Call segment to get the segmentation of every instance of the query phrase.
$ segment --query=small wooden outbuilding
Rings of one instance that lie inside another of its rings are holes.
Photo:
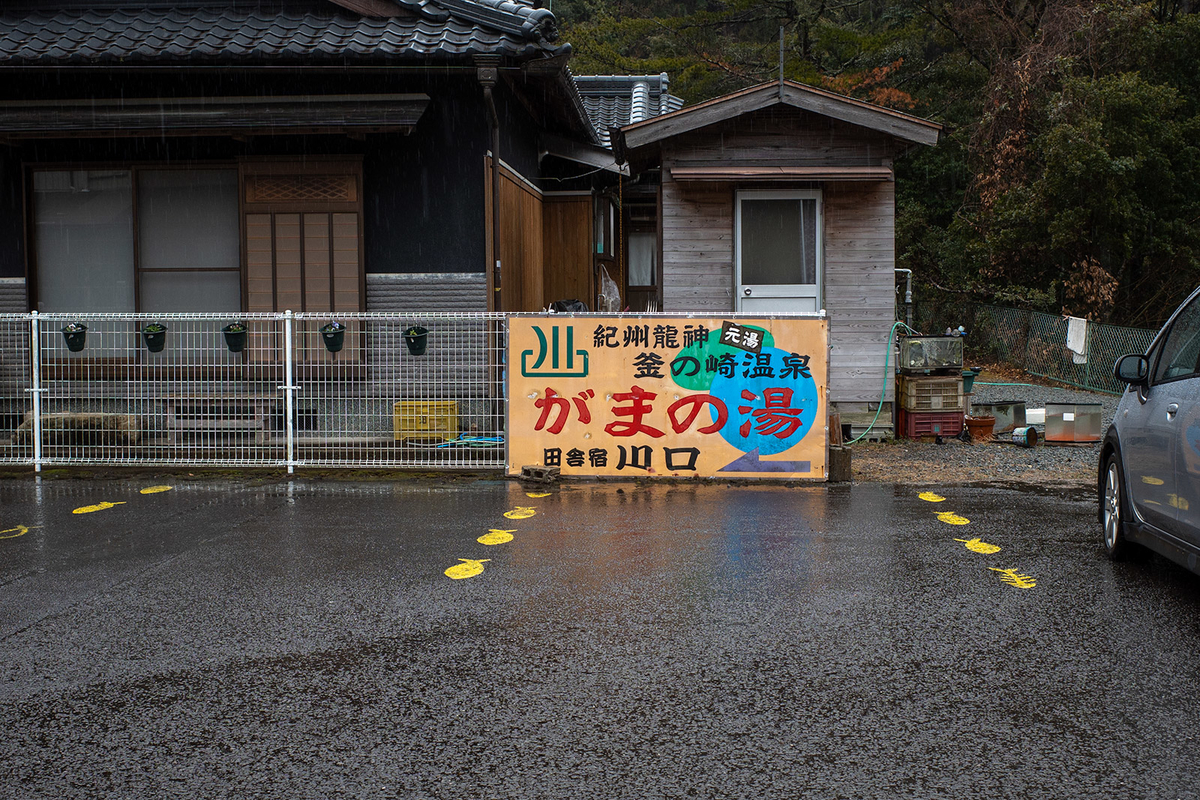
[[[620,128],[613,140],[619,157],[628,161],[632,175],[659,170],[657,279],[663,312],[734,312],[763,313],[825,310],[830,320],[830,404],[846,413],[868,410],[865,405],[879,402],[890,332],[896,318],[894,159],[917,145],[936,145],[943,127],[927,120],[787,80],[758,86]],[[892,401],[890,382],[885,401]]]

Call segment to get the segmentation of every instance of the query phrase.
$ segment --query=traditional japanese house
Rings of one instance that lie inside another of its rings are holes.
[[[537,311],[556,298],[594,302],[593,176],[621,171],[588,114],[552,13],[531,0],[17,0],[0,9],[0,312],[220,312],[235,317],[245,312]],[[128,323],[94,323],[85,356],[106,369],[88,375],[134,382],[142,372],[117,369],[138,346]],[[2,395],[10,421],[27,411],[29,397],[11,376],[28,369],[24,347],[0,345]],[[631,117],[609,110],[604,122],[618,125],[671,109],[658,76],[652,77],[656,104]],[[382,402],[395,395],[406,376],[375,370],[369,375]],[[370,335],[359,338],[352,324],[341,359],[372,359]],[[634,82],[617,80],[615,104],[635,94]],[[304,357],[319,361],[333,358],[316,345]],[[611,258],[612,236],[608,233],[599,258]],[[438,376],[426,376],[427,392],[440,391]]]
[[[760,85],[687,108],[621,126],[613,135],[614,149],[633,175],[655,175],[657,187],[653,224],[657,231],[653,301],[663,312],[737,312],[760,313],[826,310],[830,321],[829,401],[846,414],[871,410],[880,402],[885,359],[896,312],[894,225],[894,160],[915,146],[936,144],[942,127],[930,121],[804,85],[785,81]],[[892,403],[891,381],[884,402]]]

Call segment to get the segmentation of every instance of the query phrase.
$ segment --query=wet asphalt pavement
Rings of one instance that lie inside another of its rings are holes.
[[[1200,798],[1200,580],[1162,560],[1113,566],[1099,549],[1094,500],[1084,495],[932,485],[945,502],[922,501],[916,488],[881,485],[782,487],[571,485],[535,499],[507,481],[276,482],[141,478],[125,480],[0,480],[0,577],[0,796],[10,798],[128,797],[411,798],[1109,798]],[[453,580],[443,573],[464,559],[488,559],[475,577]],[[512,541],[488,546],[475,541],[492,529],[511,532]],[[138,492],[154,482],[174,487],[155,495]],[[121,503],[76,515],[74,508]]]

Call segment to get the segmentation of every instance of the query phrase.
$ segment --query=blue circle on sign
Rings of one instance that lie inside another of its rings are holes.
[[[786,369],[783,358],[792,354],[778,348],[764,346],[760,354],[769,355],[769,359],[756,359],[749,353],[740,360],[732,378],[717,373],[709,391],[725,404],[729,416],[719,433],[729,444],[746,453],[757,449],[761,455],[777,454],[789,450],[805,438],[813,427],[818,407],[818,392],[814,379],[793,373],[784,378],[779,377]],[[716,421],[716,411],[709,407],[710,416]]]

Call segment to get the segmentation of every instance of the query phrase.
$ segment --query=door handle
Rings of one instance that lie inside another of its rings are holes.
[[[752,293],[752,289],[747,287],[743,289],[745,297],[746,296],[750,296]]]
[[[1178,403],[1172,403],[1167,406],[1167,416],[1168,420],[1172,420],[1175,416],[1179,409]]]

